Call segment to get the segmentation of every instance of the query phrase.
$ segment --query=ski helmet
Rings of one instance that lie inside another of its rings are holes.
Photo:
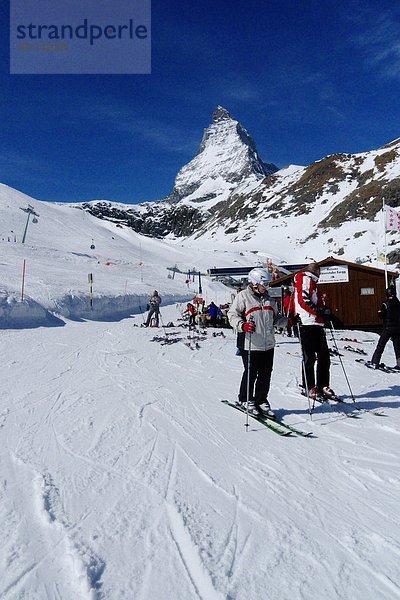
[[[267,287],[271,280],[271,276],[269,272],[264,268],[256,267],[249,272],[248,277],[248,282],[255,286],[259,284]]]
[[[387,298],[392,298],[396,297],[396,290],[394,286],[391,286],[387,288],[385,293],[386,293]]]

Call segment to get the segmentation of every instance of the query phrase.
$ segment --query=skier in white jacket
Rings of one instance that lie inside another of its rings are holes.
[[[277,314],[276,302],[268,295],[267,287],[271,278],[269,273],[265,268],[257,267],[250,271],[248,277],[249,283],[248,287],[237,294],[228,312],[228,318],[238,337],[238,345],[243,362],[244,370],[239,391],[239,402],[244,406],[247,401],[247,391],[249,356],[248,357],[250,338],[251,336],[250,366],[250,379],[249,384],[250,390],[249,409],[253,414],[267,416],[271,418],[275,416],[268,401],[268,395],[273,365],[275,340],[274,333],[274,320]]]

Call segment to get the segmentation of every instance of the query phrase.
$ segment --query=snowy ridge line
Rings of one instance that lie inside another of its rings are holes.
[[[93,305],[91,309],[88,294],[76,294],[70,293],[55,299],[51,307],[43,306],[28,296],[23,301],[13,292],[9,293],[3,290],[0,294],[0,329],[25,328],[32,328],[42,326],[63,326],[65,322],[62,317],[74,320],[104,320],[117,321],[135,314],[145,313],[149,296],[131,294],[114,296],[105,294],[96,295],[93,300]],[[167,306],[171,304],[187,302],[193,298],[193,294],[162,294],[163,306]]]
[[[104,597],[101,590],[102,586],[101,578],[105,568],[105,563],[81,540],[79,540],[73,525],[68,521],[63,509],[60,493],[51,476],[50,473],[44,473],[36,478],[37,493],[41,500],[40,508],[42,515],[49,525],[55,526],[63,533],[66,550],[65,556],[69,559],[71,569],[75,579],[79,582],[79,586],[86,595],[89,594],[90,600],[100,600]]]

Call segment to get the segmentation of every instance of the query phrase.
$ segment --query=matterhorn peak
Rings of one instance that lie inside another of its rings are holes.
[[[234,120],[230,114],[226,109],[221,106],[217,106],[215,110],[212,115],[212,122],[214,123],[227,120]]]
[[[267,175],[278,170],[274,165],[266,165],[259,157],[254,140],[240,123],[222,106],[217,106],[212,115],[212,122],[204,131],[203,137],[198,151],[195,157],[177,173],[173,193],[166,199],[171,202],[201,203],[208,208],[218,202],[226,200],[234,189],[243,184],[255,183]]]

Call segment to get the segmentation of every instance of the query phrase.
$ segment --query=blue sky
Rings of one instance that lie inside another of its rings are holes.
[[[262,160],[284,166],[290,163],[306,165],[334,152],[356,153],[378,147],[400,136],[400,5],[384,0],[377,2],[255,0],[222,2],[204,0],[169,3],[152,0],[152,75],[59,75],[9,75],[8,13],[1,2],[0,84],[0,181],[39,199],[57,201],[78,201],[101,199],[131,203],[161,199],[170,193],[178,170],[194,156],[200,143],[203,130],[210,122],[213,110],[220,104],[229,110],[253,136]]]

